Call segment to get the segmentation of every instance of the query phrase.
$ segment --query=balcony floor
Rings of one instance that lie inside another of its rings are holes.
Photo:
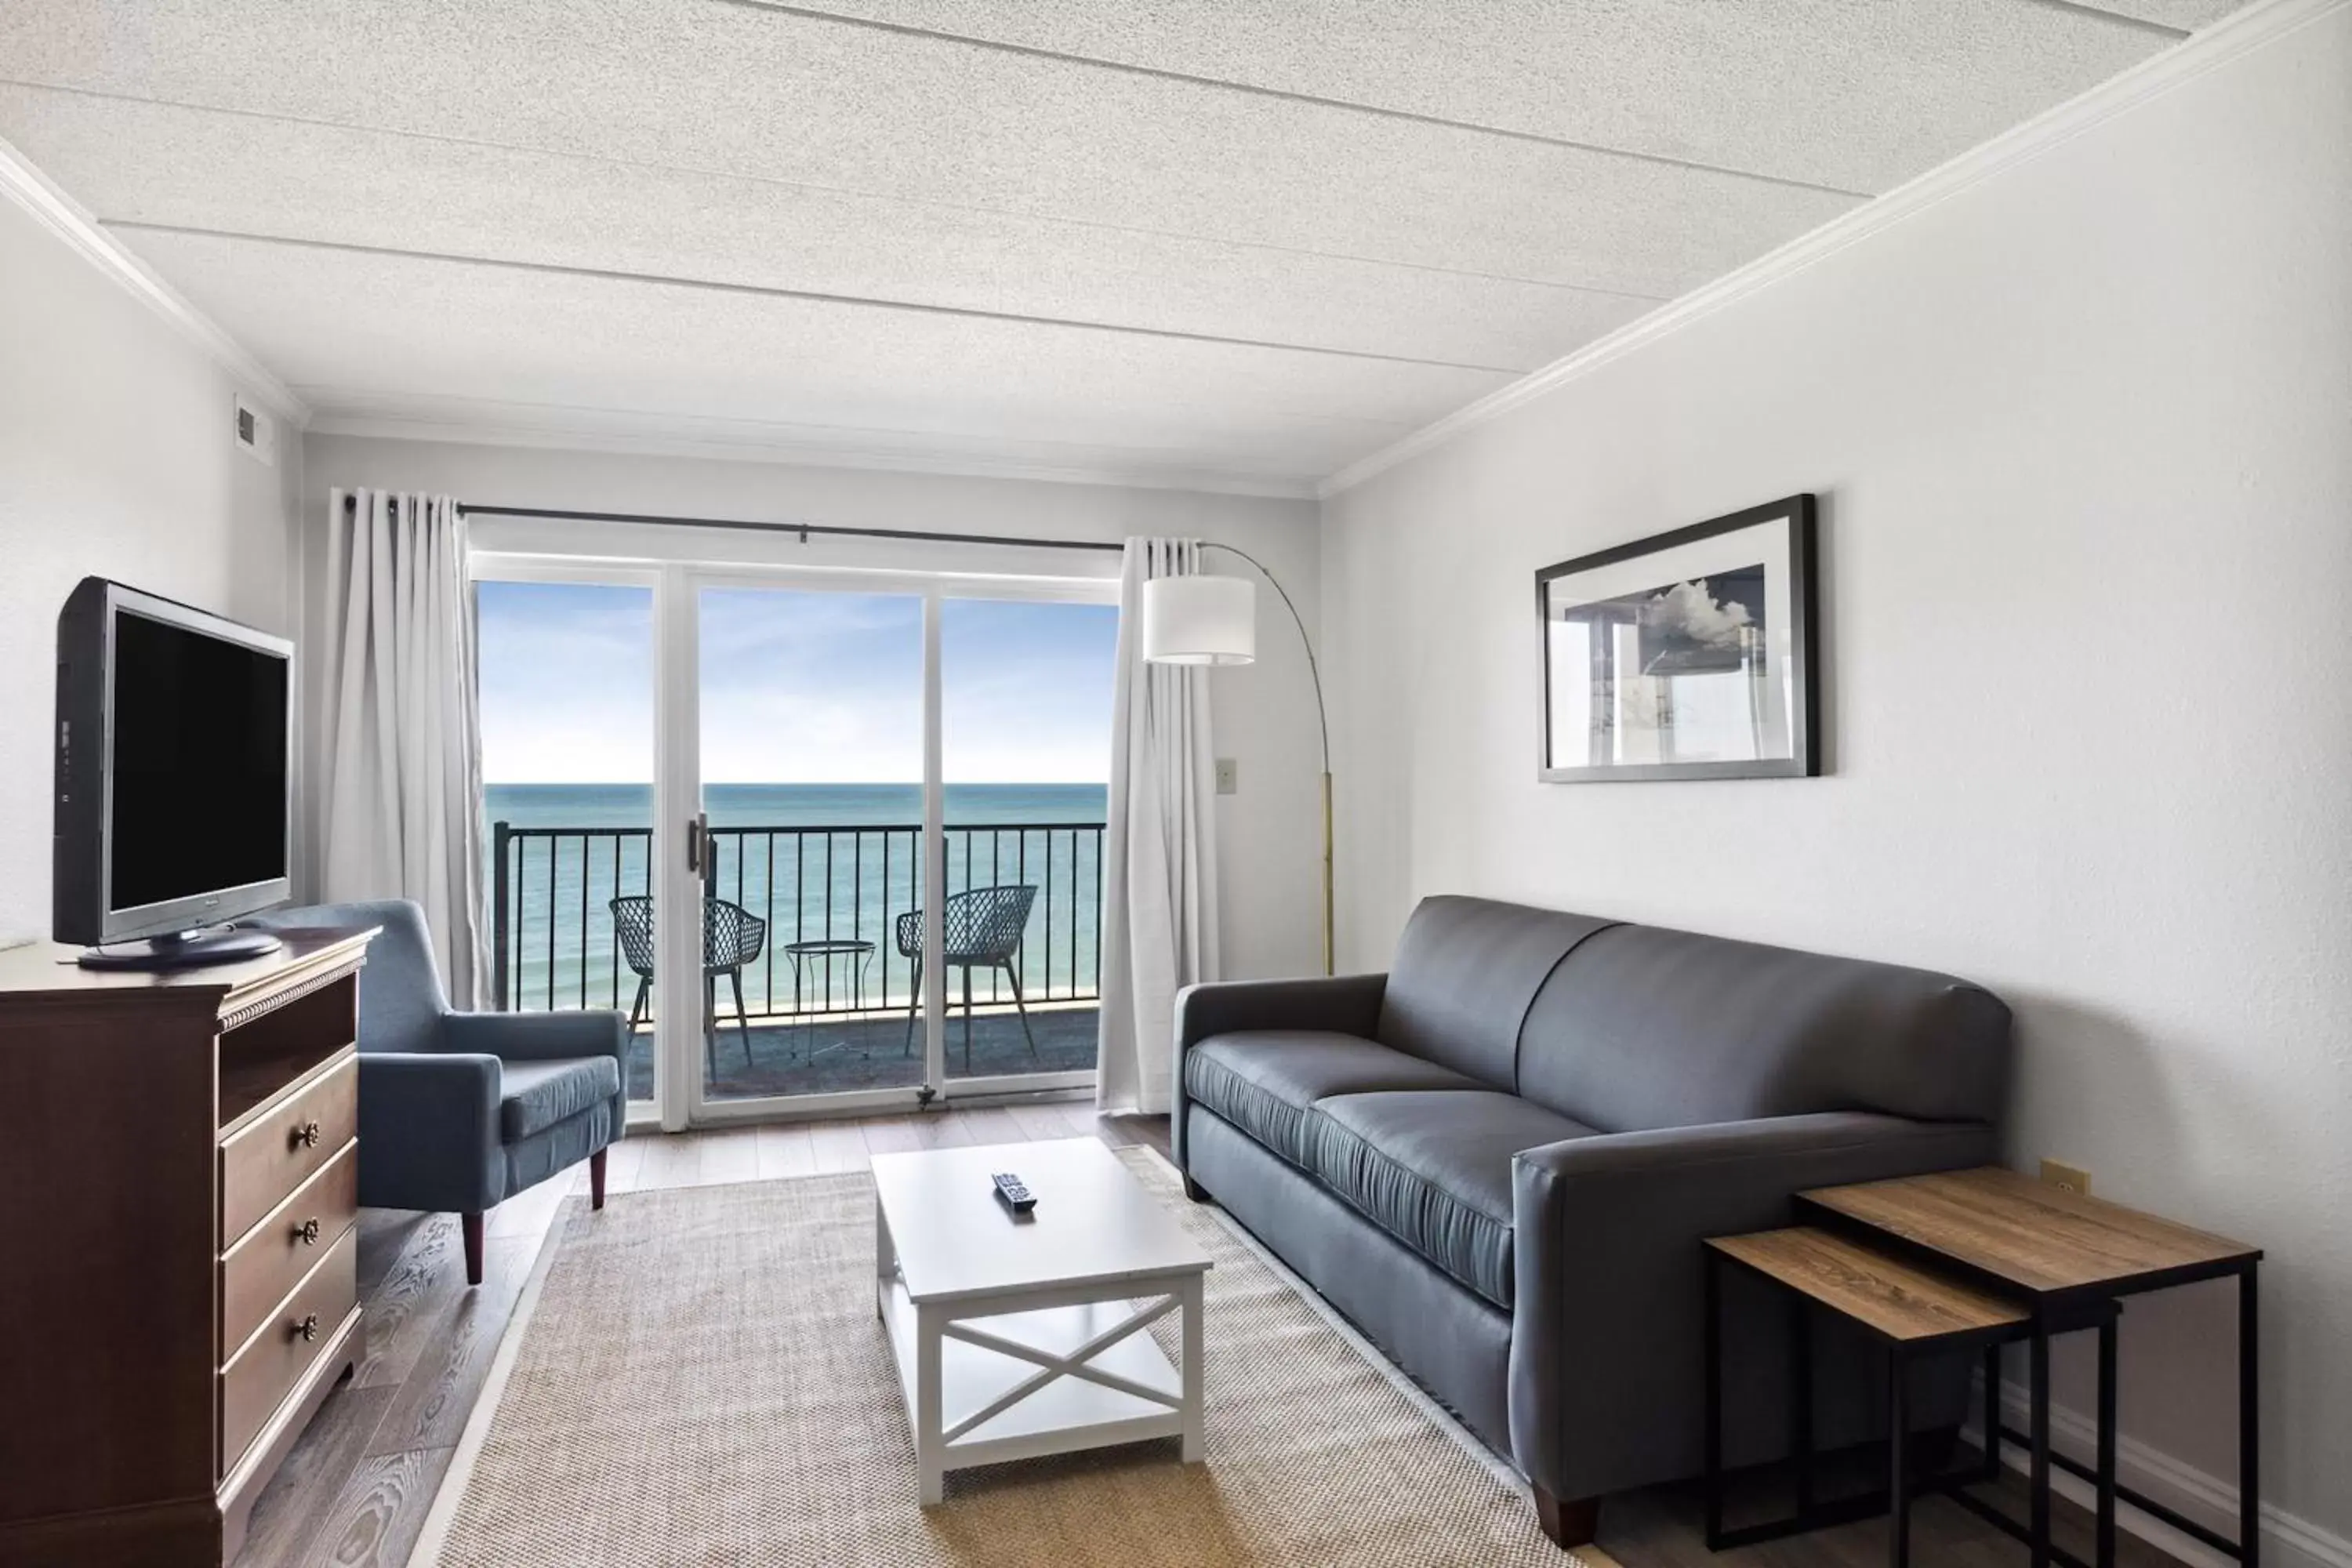
[[[814,1094],[915,1086],[923,1081],[919,1025],[913,1050],[907,1050],[908,1019],[899,1014],[878,1017],[818,1017],[806,1024],[755,1017],[745,1033],[725,1016],[715,1042],[716,1075],[708,1091],[713,1100]],[[1091,1070],[1096,1063],[1098,1009],[1091,1004],[1033,1008],[1028,1016],[1036,1047],[1033,1055],[1013,1012],[978,1011],[972,1019],[970,1067],[966,1068],[962,1016],[952,1012],[947,1022],[947,1072],[950,1079],[1046,1071]],[[649,1027],[635,1036],[627,1062],[631,1099],[652,1099],[652,1036]]]

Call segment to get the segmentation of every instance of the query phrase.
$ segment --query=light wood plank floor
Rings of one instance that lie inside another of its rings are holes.
[[[485,1284],[466,1289],[457,1216],[363,1210],[360,1224],[359,1280],[365,1307],[366,1352],[351,1382],[331,1394],[256,1508],[249,1540],[234,1568],[404,1568],[484,1383],[498,1343],[563,1199],[588,1189],[584,1166],[505,1204],[488,1220]],[[1065,1100],[873,1119],[632,1137],[612,1149],[607,1177],[610,1192],[791,1177],[861,1169],[870,1154],[930,1147],[1023,1142],[1094,1134],[1113,1146],[1140,1142],[1168,1152],[1166,1118],[1097,1118],[1090,1103]],[[1612,1499],[1603,1510],[1601,1543],[1625,1568],[1859,1568],[1885,1562],[1884,1524],[1868,1522],[1717,1556],[1704,1548],[1696,1501],[1685,1488]],[[1934,1499],[1915,1512],[1913,1561],[1923,1568],[2015,1568],[2024,1551],[1955,1506]],[[2124,1568],[2171,1568],[2174,1561],[2125,1537]],[[2060,1505],[2070,1544],[2084,1547],[2080,1512]]]

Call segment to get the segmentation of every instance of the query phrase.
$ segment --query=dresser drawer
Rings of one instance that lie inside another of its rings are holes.
[[[221,1353],[224,1361],[237,1349],[267,1314],[356,1222],[357,1143],[347,1144],[320,1170],[241,1238],[221,1262]]]
[[[231,1470],[268,1419],[330,1346],[356,1307],[356,1230],[347,1230],[310,1274],[266,1316],[257,1330],[220,1373],[221,1459],[223,1474]]]
[[[355,1053],[259,1112],[220,1147],[221,1247],[229,1248],[301,1184],[336,1157],[356,1135],[357,1060]]]

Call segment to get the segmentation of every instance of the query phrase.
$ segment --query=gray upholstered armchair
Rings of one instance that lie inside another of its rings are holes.
[[[405,900],[283,909],[255,917],[246,924],[278,929],[381,926],[362,973],[359,998],[359,1200],[363,1205],[458,1213],[462,1217],[468,1284],[482,1280],[484,1214],[499,1203],[585,1159],[590,1162],[593,1205],[604,1205],[605,1151],[625,1131],[625,1024],[617,1011],[473,1014],[452,1011],[436,969],[420,907]]]

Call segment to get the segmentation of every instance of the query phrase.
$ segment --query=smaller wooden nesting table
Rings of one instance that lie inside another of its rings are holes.
[[[1888,1490],[1829,1505],[1816,1504],[1812,1489],[1812,1364],[1808,1303],[1833,1313],[1886,1349],[1889,1355],[1889,1432],[1909,1434],[1909,1367],[1922,1354],[1982,1348],[1990,1358],[2000,1344],[2032,1334],[2031,1316],[2023,1307],[1964,1283],[1923,1269],[1827,1229],[1794,1227],[1712,1239],[1706,1242],[1706,1529],[1710,1550],[1727,1550],[1889,1511],[1891,1563],[1907,1563],[1909,1504],[1920,1485],[1912,1469],[1908,1441],[1891,1440]],[[1727,1262],[1790,1291],[1800,1305],[1792,1322],[1793,1367],[1790,1444],[1796,1472],[1796,1509],[1787,1518],[1727,1531],[1723,1523],[1720,1268]],[[1998,1420],[1998,1377],[1986,1383],[1987,1430]]]

